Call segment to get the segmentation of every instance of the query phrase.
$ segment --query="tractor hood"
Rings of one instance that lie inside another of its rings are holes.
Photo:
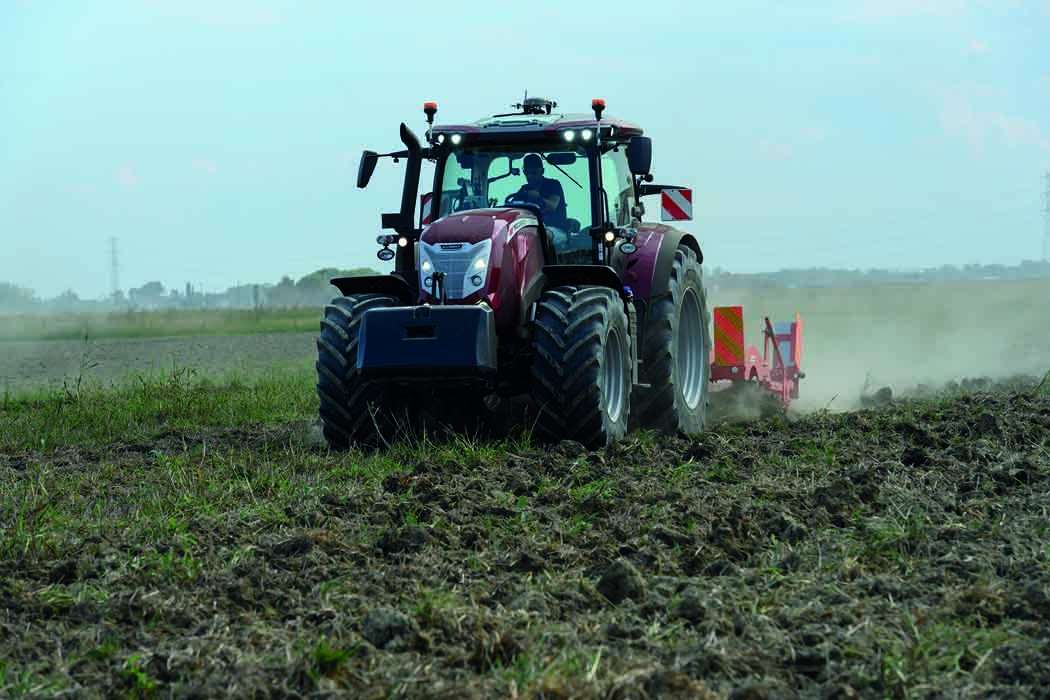
[[[515,233],[526,226],[534,226],[538,223],[536,215],[524,209],[514,208],[491,208],[471,210],[449,215],[430,224],[423,232],[420,241],[431,245],[445,243],[463,243],[472,244],[492,239],[502,233],[507,240]]]

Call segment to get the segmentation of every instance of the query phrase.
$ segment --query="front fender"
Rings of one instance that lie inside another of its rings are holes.
[[[602,286],[614,289],[622,298],[627,299],[622,279],[612,268],[602,265],[545,265],[543,271],[545,288],[550,288],[569,285],[585,285]]]
[[[398,298],[401,304],[406,306],[415,304],[416,300],[414,289],[400,276],[394,273],[387,275],[344,277],[330,279],[330,283],[334,286],[345,296],[368,293],[389,295]]]

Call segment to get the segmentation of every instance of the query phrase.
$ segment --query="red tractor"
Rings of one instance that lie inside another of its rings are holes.
[[[426,103],[426,147],[403,123],[399,131],[405,150],[383,154],[363,152],[356,186],[366,187],[380,156],[406,161],[400,212],[383,215],[378,258],[395,263],[390,275],[332,279],[342,295],[325,307],[318,340],[317,383],[324,437],[332,448],[375,445],[390,438],[399,417],[413,422],[425,414],[443,420],[460,413],[482,415],[503,403],[524,397],[532,409],[533,436],[547,443],[569,438],[593,449],[617,440],[637,426],[673,432],[697,432],[705,428],[712,354],[700,243],[690,234],[664,224],[643,222],[643,197],[660,196],[665,220],[691,219],[691,191],[675,186],[651,184],[651,141],[636,124],[604,115],[604,100],[593,100],[591,114],[556,114],[554,101],[528,97],[511,112],[469,124],[435,125],[436,103]],[[435,164],[433,191],[423,194],[418,219],[415,210],[423,159]]]

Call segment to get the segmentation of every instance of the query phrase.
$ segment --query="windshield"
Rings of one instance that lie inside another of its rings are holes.
[[[590,185],[587,149],[570,147],[555,150],[465,149],[449,153],[445,161],[441,186],[439,215],[443,217],[455,212],[479,208],[508,206],[514,203],[529,203],[539,206],[545,226],[576,232],[591,218]]]

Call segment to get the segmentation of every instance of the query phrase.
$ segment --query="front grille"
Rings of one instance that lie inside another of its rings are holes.
[[[464,285],[468,268],[472,261],[476,252],[472,247],[457,251],[448,252],[432,249],[430,254],[431,260],[436,270],[446,273],[445,280],[446,294],[448,298],[456,299],[464,297]]]
[[[429,273],[442,272],[446,275],[444,279],[446,297],[450,299],[462,299],[475,292],[483,286],[483,281],[472,285],[471,278],[478,276],[483,280],[487,275],[487,265],[479,269],[472,269],[472,264],[479,259],[487,261],[492,245],[489,239],[472,245],[463,243],[450,243],[428,244],[421,241],[420,256],[427,258],[434,269]],[[433,294],[434,288],[426,285],[426,274],[421,272],[421,284]]]

